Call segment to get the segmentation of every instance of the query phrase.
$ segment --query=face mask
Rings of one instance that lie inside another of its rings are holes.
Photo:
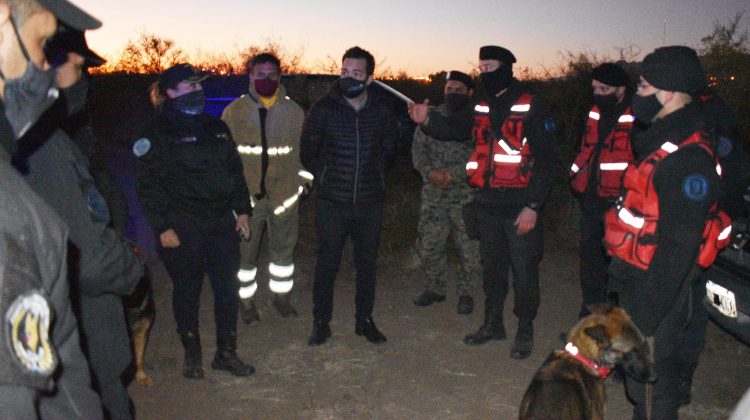
[[[634,95],[632,99],[632,108],[635,115],[638,119],[645,123],[650,123],[663,107],[656,97],[656,92],[647,96]]]
[[[272,80],[269,78],[262,79],[254,79],[254,88],[257,93],[261,96],[265,97],[269,97],[273,96],[277,89],[279,84],[278,80]]]
[[[598,107],[600,111],[605,112],[611,111],[616,105],[618,101],[616,94],[612,93],[613,94],[601,95],[594,95],[594,104]]]
[[[63,91],[66,102],[68,115],[73,115],[82,109],[85,105],[88,91],[88,77],[84,74],[76,83]]]
[[[446,93],[448,94],[444,94],[444,101],[447,108],[454,111],[460,109],[468,104],[469,100],[469,96],[466,94],[450,93]]]
[[[484,87],[487,94],[491,96],[494,96],[509,86],[513,78],[512,66],[507,65],[503,65],[491,72],[480,73],[480,79]]]
[[[184,94],[171,100],[174,108],[183,113],[189,115],[197,115],[203,112],[205,105],[205,98],[203,90],[198,90]]]
[[[350,77],[343,77],[339,79],[339,87],[341,91],[344,96],[351,99],[355,98],[359,96],[365,91],[366,87],[365,82],[360,80],[355,79]]]
[[[29,60],[24,74],[20,78],[6,80],[4,88],[5,115],[12,128],[16,138],[20,138],[37,120],[42,114],[59,97],[59,91],[54,87],[55,79],[54,70],[43,71],[38,68]]]

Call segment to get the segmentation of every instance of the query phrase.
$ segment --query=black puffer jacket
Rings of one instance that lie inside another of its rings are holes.
[[[342,203],[361,204],[383,202],[385,189],[384,176],[384,169],[393,157],[398,134],[394,113],[384,100],[370,89],[364,108],[357,111],[347,102],[335,84],[328,96],[322,99],[313,106],[305,122],[301,142],[301,160],[303,165],[315,175],[318,198]]]

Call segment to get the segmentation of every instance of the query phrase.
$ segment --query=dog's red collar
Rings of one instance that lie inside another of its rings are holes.
[[[601,379],[605,379],[609,374],[612,368],[605,366],[601,366],[593,361],[580,354],[579,350],[576,346],[569,342],[565,347],[565,352],[569,354],[572,358],[578,361],[590,369],[596,372]]]

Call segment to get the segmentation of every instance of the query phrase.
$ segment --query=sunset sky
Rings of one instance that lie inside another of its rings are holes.
[[[498,0],[454,1],[433,0],[420,2],[404,0],[354,1],[324,0],[299,1],[209,0],[71,0],[76,4],[101,19],[105,26],[88,35],[90,46],[110,59],[116,59],[129,39],[135,40],[141,31],[172,39],[190,55],[197,50],[234,53],[249,45],[263,45],[267,39],[279,42],[290,52],[302,52],[304,63],[311,68],[329,55],[338,59],[349,46],[358,45],[371,51],[381,66],[396,71],[404,70],[415,76],[453,69],[468,71],[476,64],[478,47],[487,44],[501,45],[513,50],[521,66],[528,66],[535,70],[555,67],[560,61],[560,52],[590,50],[617,58],[615,48],[634,44],[642,49],[639,59],[658,46],[676,44],[699,47],[701,38],[711,32],[714,22],[726,23],[737,13],[748,7],[747,0],[640,0],[622,1],[600,0],[512,1]],[[749,13],[741,22],[743,30],[748,29]]]

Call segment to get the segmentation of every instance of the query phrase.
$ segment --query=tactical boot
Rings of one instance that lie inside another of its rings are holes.
[[[413,299],[413,303],[417,306],[423,307],[424,306],[428,306],[436,302],[441,302],[445,300],[445,295],[438,294],[433,292],[429,290],[426,290],[420,294],[420,295]]]
[[[517,333],[510,353],[511,358],[518,359],[524,359],[530,356],[533,348],[533,321],[521,319],[519,322]]]
[[[202,354],[199,334],[196,332],[186,332],[188,333],[181,334],[180,337],[185,353],[182,375],[189,379],[204,379],[204,372],[202,366]]]
[[[506,334],[502,317],[502,307],[493,307],[485,305],[485,313],[484,322],[480,328],[475,332],[467,335],[464,339],[464,343],[468,345],[481,345],[493,340],[503,340],[506,338]]]
[[[355,332],[357,335],[364,336],[368,341],[372,343],[377,344],[383,343],[387,341],[386,337],[378,330],[373,321],[372,317],[369,317],[363,321],[357,321],[355,328]]]
[[[244,377],[252,375],[255,371],[254,367],[241,361],[236,354],[236,333],[231,332],[227,333],[217,333],[217,351],[210,367],[215,370],[225,370],[235,376]]]
[[[281,315],[286,318],[290,316],[298,317],[298,313],[290,301],[290,293],[285,293],[283,294],[274,294],[272,304]]]
[[[246,299],[240,299],[240,309],[241,317],[244,323],[248,325],[252,324],[254,322],[260,322],[260,317],[255,304],[255,299],[251,298]]]
[[[473,310],[474,303],[472,297],[467,295],[460,295],[457,306],[457,313],[463,315],[471,314]]]
[[[313,330],[312,334],[308,340],[308,346],[317,346],[322,344],[326,342],[331,336],[331,332],[329,324],[326,322],[318,321],[314,321]]]

